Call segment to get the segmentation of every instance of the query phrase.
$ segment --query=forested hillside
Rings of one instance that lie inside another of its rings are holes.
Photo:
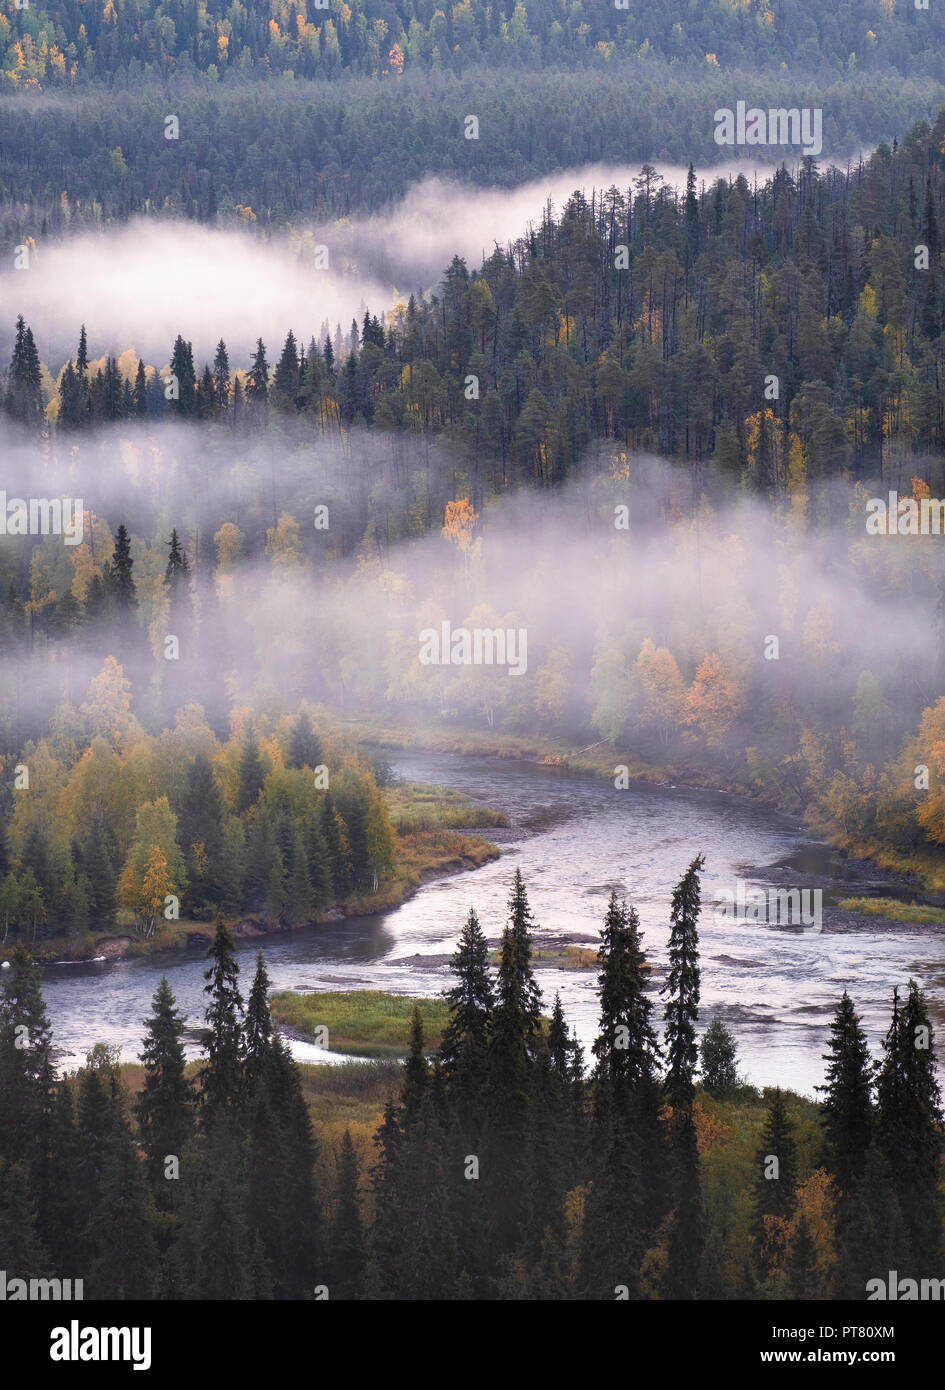
[[[371,310],[352,325],[295,324],[281,347],[260,341],[252,362],[232,363],[221,339],[213,362],[199,362],[182,335],[169,349],[168,363],[145,364],[127,343],[94,343],[91,349],[75,325],[76,354],[68,364],[49,363],[58,381],[44,374],[28,325],[20,324],[7,381],[5,409],[33,432],[50,429],[59,439],[94,424],[124,419],[204,421],[246,436],[267,428],[289,440],[340,438],[354,426],[372,428],[392,450],[387,481],[396,489],[408,482],[405,442],[436,440],[450,445],[450,497],[458,484],[470,488],[474,504],[514,484],[552,486],[574,476],[585,451],[596,438],[697,463],[713,459],[734,484],[774,497],[848,470],[854,478],[887,475],[908,483],[910,460],[940,453],[945,443],[942,389],[945,281],[945,111],[848,175],[806,161],[797,180],[783,169],[758,189],[742,178],[700,190],[694,172],[681,198],[647,165],[630,189],[576,191],[566,206],[473,269],[455,257],[435,293]],[[443,492],[431,518],[442,516]]]
[[[860,75],[892,71],[945,78],[944,23],[934,3],[923,12],[904,0],[853,0],[826,8],[809,0],[713,0],[699,6],[671,0],[655,9],[639,0],[599,4],[585,0],[473,0],[438,5],[432,0],[271,0],[264,5],[210,0],[54,0],[18,8],[10,1],[0,21],[3,82],[7,88],[76,86],[98,81],[121,84],[149,74],[193,73],[332,78],[352,74],[395,77],[414,68],[464,70],[480,62],[492,67],[605,65],[616,57],[652,55],[686,64],[777,68],[783,62],[809,72],[854,70]]]
[[[4,404],[21,445],[8,454],[7,489],[25,488],[34,446],[45,449],[44,486],[84,497],[83,536],[72,548],[49,536],[24,549],[12,533],[0,542],[5,689],[4,748],[10,762],[110,656],[122,662],[138,718],[155,732],[190,700],[224,733],[234,700],[284,716],[306,697],[376,715],[386,710],[499,729],[605,736],[633,755],[717,777],[811,814],[845,842],[938,865],[940,799],[914,784],[916,766],[938,766],[940,645],[889,613],[904,596],[938,633],[942,578],[935,537],[868,537],[865,507],[871,488],[915,498],[942,496],[945,114],[847,176],[806,166],[796,181],[783,171],[758,191],[739,180],[676,198],[645,168],[631,190],[581,194],[474,270],[454,259],[436,293],[370,312],[349,327],[298,325],[277,354],[260,341],[252,361],[231,364],[225,342],[204,365],[181,335],[163,364],[146,364],[124,343],[92,358],[86,333],[55,380],[41,362],[29,326],[19,323]],[[529,627],[531,675],[519,683],[500,671],[429,670],[418,665],[417,632],[448,617]],[[563,496],[552,529],[508,569],[514,544],[496,521],[496,498]],[[574,547],[573,613],[546,607],[539,580],[557,526]],[[631,532],[664,537],[659,548],[621,547],[615,505],[625,506]],[[591,604],[577,571],[606,557],[606,578]],[[763,660],[763,637],[773,630],[792,646],[789,664]],[[299,630],[297,599],[332,583]],[[395,545],[432,534],[429,550],[399,561]],[[695,609],[685,581],[696,564],[703,598]],[[629,581],[646,595],[630,610],[620,593]],[[164,659],[168,633],[180,641],[177,663]],[[739,512],[752,499],[771,512]],[[662,473],[646,451],[668,459]]]
[[[92,95],[0,97],[0,228],[11,241],[57,237],[135,216],[188,218],[212,225],[229,223],[258,230],[383,208],[427,176],[449,177],[482,186],[511,186],[552,172],[598,162],[622,166],[657,159],[706,167],[725,153],[714,141],[713,111],[741,99],[763,106],[815,106],[823,108],[824,160],[844,165],[880,139],[892,140],[920,117],[932,119],[945,91],[939,80],[878,73],[865,86],[845,78],[801,81],[785,72],[722,71],[707,65],[695,78],[658,60],[630,60],[594,72],[479,69],[467,74],[418,74],[397,80],[354,78],[342,84],[276,83],[205,92],[188,83],[110,94],[107,103]],[[479,115],[479,139],[464,138],[466,115]],[[178,139],[164,138],[169,113],[179,119]]]

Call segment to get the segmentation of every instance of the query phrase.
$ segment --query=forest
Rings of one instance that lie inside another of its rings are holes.
[[[337,1110],[323,1127],[313,1126],[305,1091],[314,1069],[295,1064],[270,1014],[267,970],[261,951],[245,1007],[233,940],[221,917],[208,956],[203,1057],[197,1066],[184,1063],[182,1020],[166,977],[157,988],[132,1092],[115,1058],[99,1043],[76,1075],[58,1079],[37,970],[20,946],[0,987],[0,1243],[9,1272],[48,1277],[83,1271],[86,1299],[711,1300],[866,1299],[871,1280],[893,1269],[908,1281],[939,1267],[943,1243],[939,1094],[928,1005],[916,984],[895,992],[881,1059],[872,1059],[853,1001],[844,991],[831,1022],[822,1099],[815,1103],[772,1088],[761,1095],[738,1077],[736,1039],[716,1018],[698,1045],[700,855],[676,884],[669,911],[669,971],[656,999],[636,910],[612,893],[598,943],[600,1024],[588,1066],[555,1000],[549,1016],[530,964],[536,925],[520,872],[513,879],[495,972],[475,909],[470,909],[453,958],[448,1017],[439,1048],[430,1057],[416,1008],[408,1057],[377,1073],[385,1094],[372,1124],[346,1122]],[[25,1027],[29,1047],[14,1042]]]
[[[70,361],[42,364],[29,325],[17,321],[4,399],[6,414],[35,433],[72,431],[111,421],[196,419],[247,432],[267,426],[292,443],[368,426],[391,443],[390,483],[404,483],[402,438],[449,444],[453,477],[465,479],[474,504],[515,484],[551,486],[575,476],[584,453],[598,438],[683,460],[694,468],[710,458],[737,484],[777,501],[809,482],[839,476],[908,479],[911,460],[941,453],[945,439],[942,392],[945,273],[945,111],[849,173],[819,170],[809,158],[795,179],[784,167],[758,189],[742,178],[700,189],[691,165],[686,193],[680,197],[646,164],[630,190],[575,191],[559,214],[551,209],[517,241],[472,269],[455,256],[435,292],[404,297],[392,308],[377,304],[351,325],[293,324],[280,348],[259,339],[251,362],[233,363],[221,337],[212,361],[195,360],[192,345],[179,334],[165,363],[145,363],[128,343],[101,344],[106,354],[92,362],[85,329],[76,324]]]
[[[0,640],[3,644],[5,807],[13,813],[12,771],[56,719],[53,784],[82,756],[92,728],[75,709],[109,657],[121,665],[136,717],[153,738],[191,703],[235,758],[229,712],[237,702],[274,721],[292,719],[303,699],[366,716],[522,733],[539,725],[562,748],[609,739],[611,762],[723,782],[806,814],[838,843],[941,880],[941,639],[943,579],[933,537],[867,536],[869,493],[942,497],[945,114],[846,176],[809,165],[753,191],[742,179],[675,197],[647,165],[631,190],[575,195],[476,270],[455,258],[435,293],[366,313],[349,327],[310,324],[237,366],[222,339],[206,363],[179,334],[165,364],[145,362],[126,344],[92,358],[84,327],[67,363],[43,364],[28,324],[18,321],[3,398],[11,432],[6,484],[29,491],[38,446],[48,489],[84,493],[84,542],[68,548],[56,537],[0,539]],[[529,627],[532,672],[522,683],[483,669],[440,671],[417,664],[417,632],[448,618]],[[549,607],[540,594],[542,570],[562,543],[574,572],[570,606]],[[25,821],[8,838],[11,869],[24,870]],[[767,660],[771,632],[789,645],[790,661]],[[130,846],[128,826],[109,854],[118,873]],[[529,554],[519,553],[515,524],[533,532]],[[234,794],[216,772],[220,795],[232,815]],[[181,797],[162,782],[145,799]],[[625,509],[629,550],[614,521]],[[592,599],[585,575],[601,573]]]
[[[913,70],[872,73],[867,83],[830,74],[821,81],[780,70],[761,75],[751,67],[728,71],[704,63],[698,73],[647,58],[549,72],[493,66],[461,73],[421,72],[394,80],[353,77],[342,83],[252,83],[244,87],[145,84],[113,95],[24,93],[0,98],[0,229],[12,245],[42,242],[134,218],[187,219],[211,226],[232,225],[261,234],[286,226],[304,230],[309,218],[334,219],[383,210],[423,178],[436,177],[505,188],[558,171],[598,163],[621,167],[653,160],[709,165],[720,159],[712,113],[742,98],[763,107],[822,107],[825,158],[844,167],[880,140],[891,141],[919,119],[932,120],[945,97],[944,82]],[[479,139],[464,138],[467,114],[480,117]],[[760,151],[774,162],[781,151]]]
[[[334,736],[327,752],[304,710],[294,721],[283,720],[258,741],[248,708],[233,711],[230,738],[219,743],[198,705],[186,704],[156,738],[146,734],[130,711],[129,686],[114,658],[108,658],[77,710],[62,705],[50,724],[49,738],[24,748],[7,828],[0,829],[0,942],[9,948],[67,934],[71,949],[81,952],[90,935],[115,929],[117,908],[141,940],[151,937],[173,903],[173,916],[209,920],[221,909],[233,916],[251,912],[276,925],[289,926],[317,921],[328,908],[355,895],[370,895],[394,870],[394,835],[371,768]]]
[[[940,536],[902,523],[945,504],[945,16],[937,0],[664,0],[86,0],[6,0],[0,6],[0,1069],[0,1298],[21,1280],[82,1279],[87,1301],[183,1302],[602,1301],[781,1304],[871,1300],[887,1278],[945,1291],[941,965],[945,894],[945,579]],[[817,146],[719,143],[717,113],[750,106],[816,114]],[[754,882],[818,896],[817,924],[710,918],[714,899]],[[251,1341],[221,1320],[208,1345]]]
[[[656,11],[637,0],[602,6],[575,0],[466,0],[439,6],[430,0],[274,0],[265,7],[203,0],[108,0],[102,5],[75,0],[38,1],[30,6],[8,8],[0,24],[3,86],[8,90],[69,88],[97,84],[124,86],[145,77],[203,73],[215,81],[232,74],[270,78],[337,79],[352,74],[395,79],[414,69],[463,71],[478,64],[516,68],[603,65],[623,56],[650,55],[681,64],[776,68],[786,61],[806,71],[927,74],[945,80],[942,21],[933,4],[924,10],[891,0],[817,7],[804,0],[713,0],[701,6],[669,0]]]

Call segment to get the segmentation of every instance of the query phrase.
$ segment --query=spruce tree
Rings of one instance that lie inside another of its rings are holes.
[[[82,377],[86,376],[88,371],[88,361],[87,338],[85,325],[81,324],[80,334],[76,357],[76,369]]]
[[[177,838],[185,857],[189,889],[188,896],[191,912],[204,913],[210,908],[219,906],[224,894],[224,869],[223,802],[212,764],[204,754],[199,754],[188,764],[183,792],[176,808],[178,819]]]
[[[495,1000],[489,968],[488,947],[474,908],[470,907],[450,969],[458,982],[444,993],[450,1012],[440,1045],[439,1056],[447,1088],[455,1103],[463,1131],[471,1137],[479,1133],[486,1096],[489,1030],[492,1022]]]
[[[98,1044],[89,1055],[87,1065],[80,1076],[77,1113],[75,1190],[79,1215],[78,1239],[87,1297],[104,1300],[149,1298],[158,1272],[152,1212],[136,1144],[127,1117],[127,1099],[117,1062],[106,1046]]]
[[[5,406],[7,413],[21,424],[36,429],[43,423],[44,413],[41,368],[32,332],[20,314],[17,319],[14,349],[7,377],[7,388]]]
[[[531,947],[533,922],[521,871],[516,869],[508,904],[509,918],[502,937],[497,977],[492,1042],[493,1061],[509,1075],[519,1074],[521,1067],[534,1059],[540,1030],[541,994],[531,967]]]
[[[28,1165],[24,1162],[11,1162],[0,1157],[0,1249],[8,1280],[15,1275],[24,1278],[44,1277],[49,1271],[50,1259],[39,1235],[36,1205],[31,1187]]]
[[[872,1132],[871,1091],[874,1071],[865,1034],[848,994],[844,991],[830,1027],[829,1051],[823,1058],[827,1061],[826,1086],[816,1088],[822,1092],[821,1113],[825,1133],[828,1166],[841,1197],[850,1192],[855,1182],[862,1177]]]
[[[662,1215],[665,1198],[656,1181],[655,1166],[664,1162],[658,1124],[659,1094],[657,1079],[658,1046],[651,1022],[652,1005],[645,995],[647,970],[640,937],[637,913],[612,892],[605,916],[599,951],[600,1023],[592,1050],[596,1060],[593,1078],[594,1114],[591,1148],[591,1190],[587,1198],[581,1248],[581,1286],[589,1298],[612,1298],[615,1286],[626,1285],[633,1296],[638,1296],[640,1263],[652,1228]]]
[[[238,967],[233,939],[220,913],[216,922],[215,938],[208,952],[208,959],[213,963],[204,973],[206,984],[203,991],[210,997],[205,1017],[209,1032],[207,1043],[207,1063],[201,1075],[202,1088],[201,1095],[205,1123],[210,1123],[217,1114],[236,1111],[243,1096],[242,1076],[245,1053],[243,1022],[243,1000],[238,988]]]
[[[173,346],[170,364],[170,372],[177,382],[178,396],[176,403],[176,413],[185,417],[194,416],[196,409],[196,378],[194,368],[192,345],[178,335]]]
[[[133,577],[133,563],[130,550],[130,539],[125,525],[121,523],[116,533],[114,548],[110,569],[111,581],[110,589],[113,608],[118,618],[127,618],[134,614],[137,607],[136,589]]]
[[[225,343],[222,339],[218,343],[213,363],[214,397],[216,406],[219,411],[225,411],[229,403],[230,387],[230,369],[227,349]]]
[[[404,1179],[403,1154],[403,1132],[400,1125],[399,1110],[392,1098],[388,1098],[384,1110],[382,1123],[374,1135],[374,1142],[379,1157],[370,1172],[375,1202],[375,1214],[371,1232],[371,1262],[369,1280],[372,1297],[393,1298],[402,1272],[401,1259],[404,1225],[402,1186]]]
[[[405,1131],[409,1129],[418,1116],[429,1086],[430,1076],[430,1069],[424,1053],[424,1034],[422,1018],[419,1007],[415,1005],[412,1012],[409,1050],[404,1065],[404,1078],[401,1102],[402,1125]]]
[[[320,741],[312,726],[311,720],[307,712],[302,710],[294,722],[290,738],[288,756],[286,766],[295,769],[307,768],[314,769],[322,764],[322,753]]]
[[[112,927],[115,919],[117,874],[114,865],[113,851],[117,854],[117,846],[110,845],[108,829],[103,814],[94,813],[87,834],[81,845],[82,864],[91,886],[90,917],[90,928],[106,930]]]
[[[699,855],[691,863],[673,893],[671,908],[671,928],[669,948],[669,969],[663,991],[670,994],[665,1006],[667,1068],[664,1083],[666,1098],[673,1107],[690,1108],[694,1094],[694,1079],[698,1055],[696,1042],[700,981],[697,923],[700,909],[700,873],[704,865],[704,856]]]
[[[268,377],[268,364],[266,358],[266,350],[261,337],[257,342],[257,347],[250,370],[245,393],[246,405],[253,423],[260,424],[264,421],[268,403],[269,388]]]
[[[243,814],[255,805],[264,784],[265,775],[254,731],[250,727],[247,731],[238,773],[237,812]]]
[[[755,1207],[753,1230],[757,1260],[763,1275],[767,1275],[778,1247],[780,1235],[794,1211],[797,1174],[795,1127],[788,1113],[784,1096],[779,1087],[769,1093],[760,1146],[756,1154],[754,1187]],[[782,1226],[765,1218],[779,1218]]]
[[[273,1028],[269,1003],[270,981],[261,948],[257,953],[255,973],[248,1001],[244,1028],[246,1069],[248,1085],[252,1088],[263,1067],[273,1034]]]
[[[39,1158],[37,1142],[49,1097],[49,1086],[54,1077],[51,1049],[51,1031],[40,986],[40,971],[25,948],[18,944],[10,955],[10,971],[5,971],[0,986],[0,1156],[14,1162],[24,1161],[34,1166]]]
[[[148,396],[147,375],[143,359],[139,359],[137,367],[133,392],[133,405],[134,415],[139,419],[146,419],[148,415]]]
[[[530,1092],[540,1046],[541,994],[531,967],[531,938],[532,919],[522,874],[516,869],[508,904],[509,918],[502,937],[496,983],[496,999],[490,1035],[488,1065],[490,1086],[487,1140],[484,1145],[487,1174],[483,1188],[493,1217],[492,1260],[507,1256],[518,1245],[529,1223],[530,1194],[519,1181],[527,1163]]]
[[[906,1006],[900,1006],[898,990],[894,991],[892,1020],[883,1047],[885,1055],[877,1081],[877,1132],[895,1185],[913,1257],[923,1269],[932,1267],[942,1254],[942,1197],[939,1188],[943,1131],[940,1091],[936,1077],[933,1030],[924,995],[914,980],[910,980]]]
[[[330,1229],[328,1262],[329,1272],[329,1296],[333,1299],[351,1300],[361,1296],[366,1260],[366,1249],[358,1186],[359,1169],[349,1129],[345,1128],[338,1161],[334,1214]]]
[[[181,1159],[192,1137],[194,1116],[194,1097],[192,1085],[185,1075],[185,1058],[182,1040],[185,1027],[166,976],[162,977],[153,1000],[153,1015],[146,1020],[147,1031],[141,1056],[145,1069],[144,1083],[137,1102],[136,1111],[141,1139],[146,1155],[149,1176],[160,1207],[170,1208],[174,1182],[166,1178],[166,1160],[171,1156]]]

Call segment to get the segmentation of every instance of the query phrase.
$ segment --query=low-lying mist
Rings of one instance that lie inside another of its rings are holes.
[[[0,538],[0,580],[32,586],[37,601],[101,567],[119,522],[131,531],[140,614],[156,659],[148,680],[166,679],[160,654],[168,623],[163,577],[171,525],[177,527],[190,553],[196,603],[173,675],[174,703],[206,702],[199,671],[227,672],[231,700],[290,710],[304,697],[353,714],[422,721],[433,718],[577,738],[588,732],[680,750],[696,735],[711,747],[762,747],[772,761],[793,755],[806,728],[839,746],[848,735],[878,768],[894,755],[944,689],[935,603],[942,581],[944,536],[869,536],[865,523],[866,492],[841,483],[773,505],[736,493],[711,471],[698,501],[688,471],[656,458],[602,451],[587,459],[576,483],[552,494],[527,491],[487,501],[477,518],[461,508],[448,535],[430,478],[448,479],[449,457],[418,444],[410,456],[407,487],[396,490],[387,477],[389,442],[376,433],[289,450],[270,441],[210,446],[204,432],[166,427],[108,432],[43,467],[52,495],[81,496],[98,540],[68,549],[57,536]],[[444,621],[456,628],[525,633],[524,669],[422,660],[423,632],[441,634]],[[51,709],[77,678],[75,664],[56,659],[57,642],[44,634],[40,601],[28,655],[4,655],[5,680],[30,691],[31,707]],[[91,669],[106,651],[122,659],[121,643],[99,625],[93,641],[77,631],[68,643]],[[429,506],[429,533],[409,539],[385,529],[407,496],[419,517]],[[22,480],[31,456],[8,447],[4,454]]]
[[[245,365],[262,335],[272,361],[290,328],[304,344],[326,326],[334,339],[337,324],[347,334],[353,317],[361,321],[366,307],[380,316],[399,298],[432,290],[455,254],[475,269],[496,247],[511,244],[539,220],[548,201],[559,210],[574,191],[615,188],[632,195],[641,168],[597,164],[543,177],[513,189],[481,188],[435,177],[416,184],[396,207],[386,213],[311,225],[264,237],[249,230],[212,228],[187,221],[137,220],[126,226],[39,244],[30,254],[27,269],[8,268],[0,277],[0,344],[6,354],[16,314],[22,314],[33,330],[41,356],[54,373],[75,352],[78,324],[86,323],[92,357],[129,349],[162,366],[178,333],[193,343],[197,362],[211,361],[221,335],[236,362]],[[744,175],[750,183],[766,181],[778,163],[734,159],[696,171],[701,185]],[[686,167],[659,164],[653,192],[662,181],[678,193],[685,189]],[[318,247],[327,247],[327,268],[318,268]],[[797,163],[791,151],[784,154],[789,169]]]

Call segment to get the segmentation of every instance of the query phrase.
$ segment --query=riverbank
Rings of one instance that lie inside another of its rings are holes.
[[[386,750],[413,750],[508,759],[552,767],[613,782],[618,767],[627,781],[725,792],[784,813],[799,815],[811,835],[821,839],[845,858],[871,865],[910,881],[916,893],[945,898],[945,853],[927,852],[907,855],[872,838],[861,838],[833,830],[812,809],[787,806],[740,778],[726,778],[719,769],[706,770],[689,763],[677,763],[670,760],[647,761],[617,748],[608,738],[583,747],[554,736],[527,736],[430,724],[420,729],[381,721],[348,718],[340,721],[352,730],[362,742]]]
[[[498,846],[478,831],[508,828],[508,817],[451,788],[404,782],[381,790],[395,837],[394,875],[380,882],[375,892],[354,894],[332,906],[315,921],[298,927],[386,913],[402,904],[428,882],[475,869],[502,854]],[[44,964],[121,960],[166,951],[206,951],[213,939],[213,922],[185,917],[161,923],[148,939],[135,935],[128,914],[119,914],[115,928],[91,934],[79,944],[65,935],[49,937],[30,947],[34,959]],[[235,914],[226,919],[236,940],[251,940],[298,929],[251,914]],[[0,946],[0,962],[7,957],[12,945]]]

